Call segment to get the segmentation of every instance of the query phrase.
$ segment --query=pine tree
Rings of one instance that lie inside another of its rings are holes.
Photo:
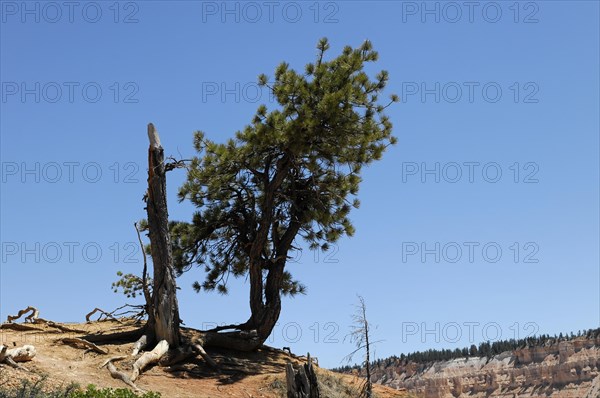
[[[470,357],[471,356],[477,356],[478,354],[477,346],[473,344],[472,344],[469,350]]]
[[[386,105],[378,104],[378,99],[388,80],[388,73],[382,70],[372,82],[364,69],[365,63],[377,61],[378,55],[367,41],[358,48],[345,47],[341,55],[329,61],[324,60],[329,46],[327,39],[320,39],[316,62],[306,65],[304,74],[297,72],[284,62],[276,69],[273,83],[264,75],[259,76],[259,84],[269,89],[278,103],[278,108],[270,111],[262,104],[258,109],[252,123],[223,145],[207,140],[203,132],[195,132],[194,145],[199,154],[191,161],[186,181],[179,191],[179,200],[189,200],[199,209],[191,222],[171,222],[175,265],[180,273],[198,265],[205,268],[206,280],[194,284],[195,289],[216,290],[226,294],[228,276],[249,276],[251,317],[242,325],[232,325],[230,329],[255,330],[258,336],[256,342],[259,346],[268,338],[278,319],[281,309],[281,294],[303,294],[306,288],[284,268],[288,259],[297,247],[294,243],[301,236],[312,248],[325,250],[344,235],[351,236],[355,231],[348,217],[352,207],[359,207],[358,192],[363,167],[380,158],[388,145],[395,143],[391,123],[383,110],[398,98],[394,95]]]

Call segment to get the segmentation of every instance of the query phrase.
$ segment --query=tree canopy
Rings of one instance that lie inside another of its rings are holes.
[[[179,189],[180,200],[188,199],[199,209],[191,223],[172,223],[176,267],[181,273],[194,263],[206,266],[207,276],[201,288],[226,292],[226,277],[246,275],[253,242],[261,242],[257,251],[264,265],[288,256],[297,233],[313,247],[327,250],[328,245],[344,235],[353,235],[354,229],[348,216],[352,207],[359,207],[359,200],[353,197],[358,193],[362,166],[380,158],[388,145],[395,142],[391,123],[383,113],[385,107],[376,102],[388,79],[388,73],[382,70],[372,82],[363,69],[364,63],[376,61],[378,56],[368,41],[358,48],[345,47],[341,56],[329,61],[323,60],[329,45],[325,38],[319,42],[316,62],[307,64],[304,73],[298,73],[284,62],[276,69],[273,83],[269,85],[267,76],[259,75],[259,84],[271,90],[281,109],[269,111],[265,105],[260,105],[251,123],[226,143],[213,143],[201,132],[195,132],[194,145],[199,155],[192,160],[186,183]],[[305,288],[286,272],[282,292],[292,294],[300,293]]]

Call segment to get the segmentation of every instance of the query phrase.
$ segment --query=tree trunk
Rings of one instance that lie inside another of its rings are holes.
[[[287,256],[287,252],[292,239],[287,239],[283,246],[282,255],[278,256],[280,259],[274,262],[268,262],[261,258],[260,251],[256,258],[252,258],[251,254],[249,275],[250,283],[250,303],[251,315],[247,322],[240,325],[232,325],[216,329],[205,334],[202,342],[204,346],[211,346],[224,347],[244,351],[252,351],[261,347],[271,334],[279,318],[281,310],[281,293],[283,282],[284,272]],[[226,333],[215,333],[226,329],[237,329],[238,331]],[[263,276],[264,270],[267,270],[266,281]]]
[[[154,272],[153,289],[153,306],[154,336],[157,341],[165,340],[171,349],[179,347],[180,342],[180,335],[179,326],[180,322],[176,292],[176,286],[168,225],[168,213],[166,197],[166,183],[164,153],[158,134],[151,122],[148,126],[148,133],[150,144],[148,158],[149,163],[148,176],[147,210],[150,241]]]
[[[258,340],[263,344],[272,332],[279,318],[281,310],[281,293],[283,282],[284,272],[289,250],[295,237],[298,232],[301,225],[299,220],[304,209],[297,209],[298,214],[295,214],[287,229],[281,238],[276,240],[276,260],[272,262],[265,262],[251,261],[250,272],[250,304],[252,315],[250,319],[247,323],[257,330]],[[263,284],[263,269],[267,270],[266,282]],[[258,251],[249,253],[252,255],[256,253],[260,256],[262,252]]]
[[[258,260],[252,261],[251,259],[249,270],[250,292],[250,296],[249,300],[251,313],[250,319],[246,323],[247,329],[256,329],[260,323],[261,314],[262,314],[264,310],[263,293],[264,289],[263,276],[263,264]]]
[[[280,261],[268,266],[268,271],[266,281],[263,285],[262,267],[255,264],[250,271],[250,305],[252,314],[250,319],[247,323],[251,329],[257,330],[257,337],[256,341],[259,342],[257,348],[264,343],[270,335],[276,324],[279,318],[281,310],[281,289],[283,280],[284,262]]]
[[[370,335],[369,324],[366,315],[366,305],[363,298],[360,296],[360,309],[362,313],[362,321],[364,329],[364,335],[366,354],[365,360],[366,374],[365,394],[366,398],[373,398],[371,377],[370,350]]]
[[[270,262],[262,258],[265,246],[272,226],[274,215],[274,201],[276,193],[288,174],[290,158],[287,154],[277,161],[273,178],[269,181],[269,176],[266,170],[270,167],[265,165],[265,172],[263,181],[264,187],[264,197],[261,206],[262,218],[249,252],[250,299],[251,317],[244,325],[244,329],[255,329],[258,334],[259,347],[269,337],[279,317],[281,309],[281,303],[280,294],[286,255],[282,257],[284,261]],[[263,270],[268,270],[266,285],[263,281]],[[289,249],[289,245],[285,250]]]
[[[275,325],[279,318],[281,310],[281,290],[283,279],[284,263],[278,262],[272,265],[267,275],[265,287],[265,304],[260,325],[257,327],[258,337],[264,341],[268,338],[275,326]]]
[[[366,392],[366,398],[372,398],[373,396],[372,389],[370,361],[370,346],[368,328],[368,324],[365,317],[365,323],[367,327],[365,335],[366,349],[366,384],[365,388]],[[363,313],[366,317],[365,311],[363,306]]]

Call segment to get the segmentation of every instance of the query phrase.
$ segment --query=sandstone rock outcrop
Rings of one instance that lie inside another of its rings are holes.
[[[437,362],[428,365],[409,363],[393,366],[376,373],[376,382],[399,389],[405,389],[424,398],[575,398],[600,398],[600,338],[588,339],[583,337],[567,341],[561,341],[541,346],[519,348],[513,351],[508,351],[490,358],[473,357]]]

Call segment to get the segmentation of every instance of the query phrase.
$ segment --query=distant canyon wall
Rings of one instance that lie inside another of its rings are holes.
[[[385,369],[377,369],[374,381],[397,389],[409,391],[423,398],[568,398],[600,398],[600,338],[590,339],[580,338],[569,341],[559,341],[546,346],[537,346],[517,349],[488,358],[473,357],[437,362],[431,365],[424,365],[413,363],[391,366]]]

